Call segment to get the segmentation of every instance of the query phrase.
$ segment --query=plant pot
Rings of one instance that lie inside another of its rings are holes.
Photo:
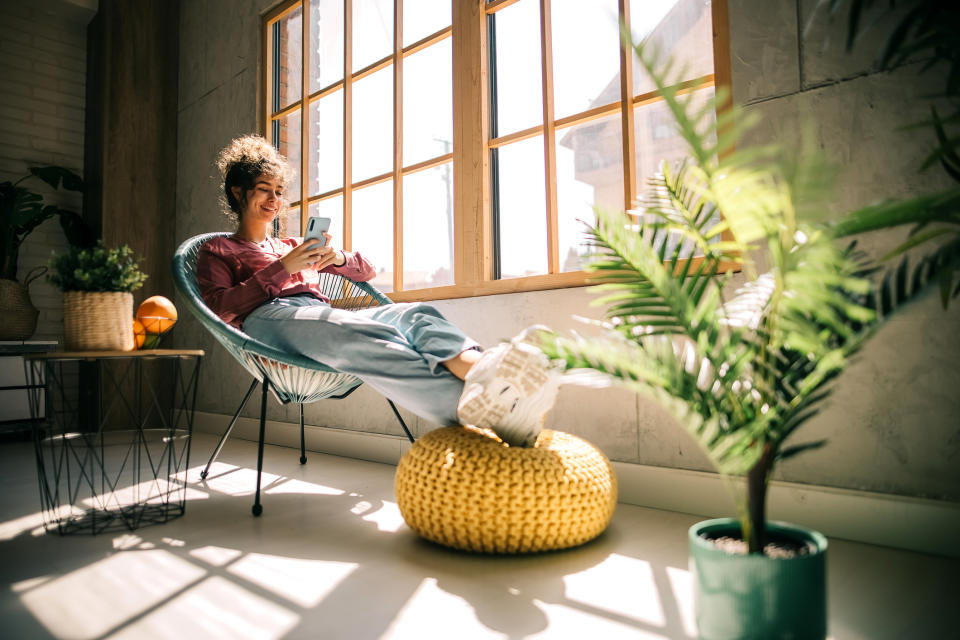
[[[690,569],[694,579],[696,615],[700,638],[706,640],[735,639],[824,639],[827,629],[826,606],[826,539],[821,533],[778,522],[767,522],[767,536],[784,537],[807,545],[812,552],[791,558],[771,558],[761,554],[738,555],[723,551],[700,535],[740,537],[740,521],[730,518],[701,521],[688,530]]]
[[[64,318],[65,348],[69,351],[112,350],[129,351],[134,349],[134,341],[132,320],[133,314],[133,295],[129,292],[85,292],[71,291],[64,293]]]
[[[32,305],[26,285],[14,280],[0,279],[0,340],[28,340],[36,330],[39,311]]]

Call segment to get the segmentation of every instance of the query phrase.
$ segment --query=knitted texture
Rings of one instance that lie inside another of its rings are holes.
[[[416,441],[400,461],[396,476],[396,490],[399,508],[408,526],[426,539],[458,549],[490,553],[523,553],[567,548],[585,543],[602,533],[609,523],[617,501],[616,479],[608,459],[598,450],[584,440],[563,432],[543,430],[533,448],[511,447],[504,444],[490,431],[459,427],[449,427],[432,431]]]

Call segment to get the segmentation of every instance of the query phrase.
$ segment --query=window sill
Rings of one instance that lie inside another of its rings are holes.
[[[467,284],[385,293],[394,302],[413,302],[478,297],[483,296],[548,290],[566,288],[582,287],[592,284],[590,274],[585,271],[522,277],[491,281],[473,284]],[[720,273],[741,271],[741,265],[734,262],[723,262],[720,266]],[[699,265],[701,258],[694,258],[693,270]]]
[[[536,291],[586,286],[590,275],[583,271],[513,278],[472,284],[465,284],[387,293],[388,297],[395,302],[405,302],[439,300]]]

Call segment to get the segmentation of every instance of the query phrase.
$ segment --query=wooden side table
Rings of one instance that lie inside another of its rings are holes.
[[[31,381],[31,413],[38,418],[43,404],[47,418],[34,424],[34,438],[42,512],[47,530],[62,533],[95,533],[162,523],[185,513],[186,479],[202,350],[156,349],[139,351],[57,352],[25,355]],[[80,363],[95,363],[100,378],[98,424],[85,424],[78,409],[76,388]],[[160,399],[168,395],[173,398],[167,407]]]

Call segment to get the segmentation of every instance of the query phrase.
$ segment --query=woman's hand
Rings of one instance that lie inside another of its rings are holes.
[[[281,258],[280,261],[288,273],[293,275],[305,269],[311,268],[316,261],[320,259],[322,247],[321,243],[316,240],[309,240],[295,247]]]
[[[306,269],[314,269],[319,271],[332,264],[340,266],[346,262],[342,252],[329,245],[331,234],[324,233],[328,245],[324,246],[317,239],[306,240],[286,254],[280,260],[287,272],[292,275]]]

